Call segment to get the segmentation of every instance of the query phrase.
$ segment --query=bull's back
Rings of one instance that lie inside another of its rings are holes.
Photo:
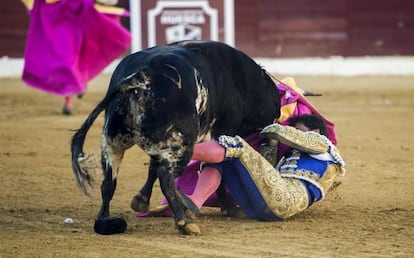
[[[124,58],[116,69],[112,77],[109,91],[116,91],[120,81],[133,74],[146,69],[150,71],[153,82],[150,90],[167,102],[159,103],[157,109],[161,114],[150,112],[152,116],[157,116],[152,121],[163,119],[164,126],[169,126],[169,123],[183,117],[184,112],[192,117],[197,94],[194,70],[198,72],[202,86],[206,88],[208,92],[207,109],[200,114],[196,121],[199,125],[200,130],[211,130],[213,138],[223,134],[245,136],[273,122],[280,114],[280,97],[274,83],[260,66],[252,59],[243,53],[223,43],[210,41],[186,41],[167,45],[154,47],[130,55]],[[187,83],[176,84],[174,80],[185,79]],[[174,68],[181,78],[174,75]],[[173,112],[180,115],[174,117]],[[157,80],[161,83],[153,83]],[[159,127],[159,123],[153,126]]]
[[[204,80],[209,93],[209,114],[205,119],[208,121],[215,117],[216,121],[213,131],[213,136],[216,137],[221,134],[238,135],[245,136],[254,132],[258,129],[272,123],[274,119],[279,117],[280,113],[280,96],[273,81],[259,65],[251,58],[242,52],[235,49],[225,44],[217,42],[206,42],[196,43],[186,42],[182,46],[191,51],[199,62],[196,64]]]

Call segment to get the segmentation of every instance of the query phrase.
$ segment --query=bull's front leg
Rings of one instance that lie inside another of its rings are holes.
[[[157,178],[157,168],[159,167],[159,163],[153,158],[151,158],[149,167],[148,171],[148,175],[146,181],[144,185],[141,189],[133,198],[131,202],[131,207],[134,211],[139,212],[144,212],[148,211],[150,203],[150,199],[152,194],[153,186]]]
[[[185,207],[185,200],[183,200],[183,196],[178,193],[175,188],[173,171],[169,166],[163,164],[168,164],[168,162],[164,162],[157,170],[157,175],[159,179],[161,189],[164,195],[167,199],[171,210],[174,216],[176,226],[181,233],[187,235],[197,235],[201,233],[199,227],[194,223],[192,218],[185,213],[184,210],[190,207]]]

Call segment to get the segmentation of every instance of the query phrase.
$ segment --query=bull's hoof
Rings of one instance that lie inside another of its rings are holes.
[[[145,212],[149,210],[149,198],[145,196],[143,196],[140,192],[133,197],[130,207],[135,211],[138,212]]]
[[[186,220],[180,220],[176,222],[176,225],[179,231],[184,235],[197,235],[201,234],[201,232],[198,226],[194,223],[185,221]]]
[[[94,229],[96,233],[103,235],[108,235],[124,233],[125,232],[127,228],[127,224],[125,220],[119,217],[109,217],[105,218],[101,218],[96,220],[94,225]]]

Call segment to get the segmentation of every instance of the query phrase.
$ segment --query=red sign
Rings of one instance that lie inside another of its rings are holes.
[[[234,11],[233,0],[153,0],[147,0],[143,1],[131,0],[130,4],[131,14],[131,28],[133,35],[133,42],[132,47],[134,52],[135,51],[161,44],[165,44],[181,40],[212,40],[225,42],[230,45],[234,45]]]

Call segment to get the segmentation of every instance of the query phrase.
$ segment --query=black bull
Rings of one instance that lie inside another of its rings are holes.
[[[73,137],[71,145],[73,171],[79,187],[87,195],[91,189],[90,157],[84,154],[83,147],[87,132],[101,112],[105,111],[101,150],[101,161],[104,177],[101,187],[102,204],[95,222],[95,232],[102,234],[122,233],[127,227],[124,219],[109,216],[109,205],[116,189],[118,170],[125,151],[136,144],[150,156],[150,164],[146,183],[133,198],[131,206],[135,211],[147,211],[154,183],[158,177],[162,192],[167,199],[174,216],[176,227],[184,234],[200,234],[198,226],[194,223],[192,217],[185,211],[186,207],[174,185],[174,179],[182,173],[191,158],[194,144],[198,142],[214,139],[223,134],[246,136],[271,123],[280,115],[280,96],[271,78],[256,62],[243,53],[223,43],[188,41],[162,46],[158,46],[126,56],[115,69],[106,95],[91,113]]]

